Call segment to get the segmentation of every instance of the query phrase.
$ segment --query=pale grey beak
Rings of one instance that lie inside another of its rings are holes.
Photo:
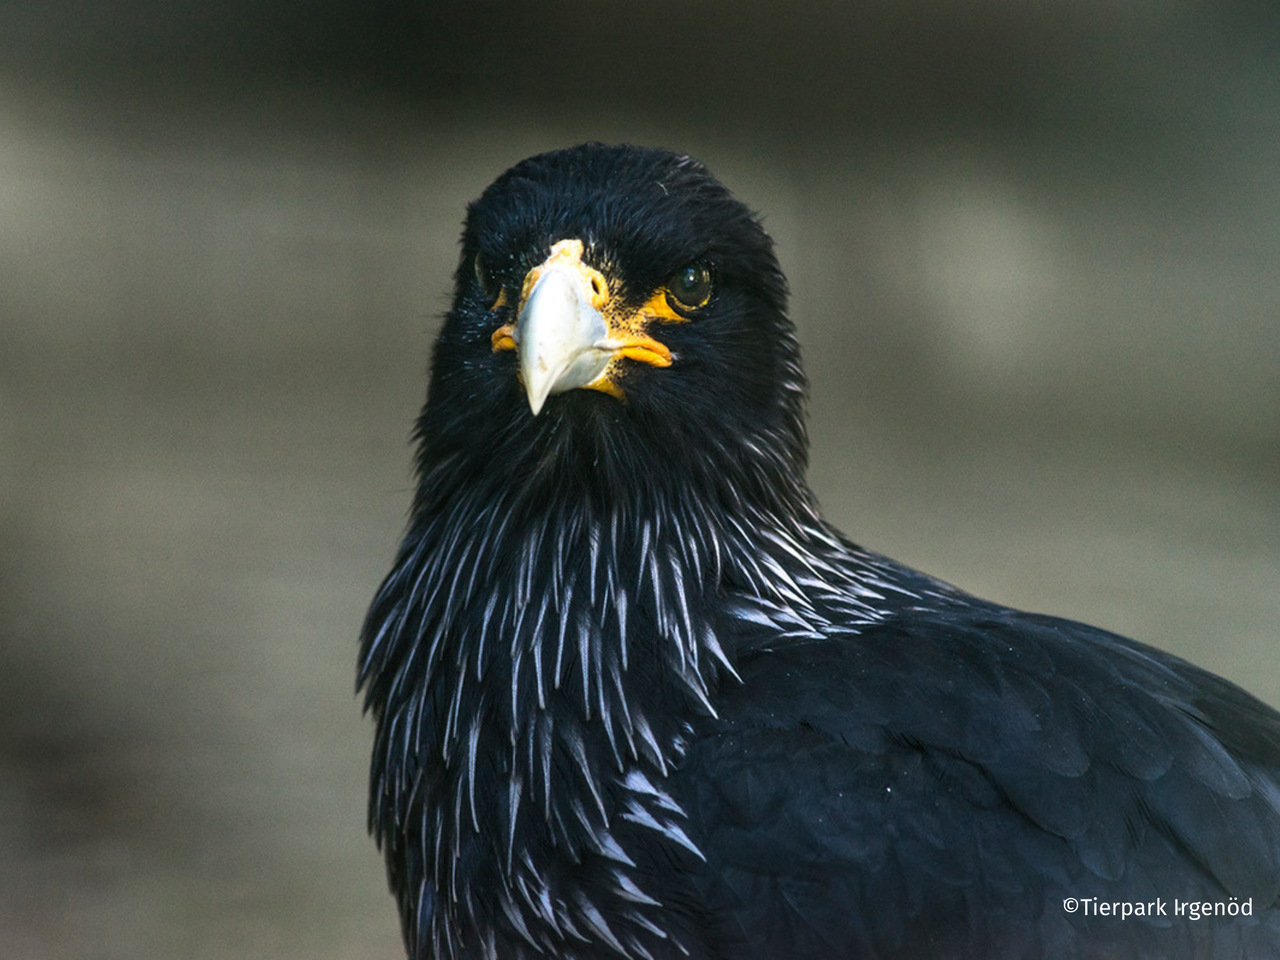
[[[513,335],[521,373],[532,413],[537,416],[550,395],[586,386],[602,375],[612,356],[608,328],[602,315],[592,304],[590,283],[582,273],[567,265],[549,263],[535,282],[520,311]]]

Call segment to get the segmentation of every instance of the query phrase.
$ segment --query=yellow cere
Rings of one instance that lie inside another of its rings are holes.
[[[582,276],[589,286],[591,304],[603,317],[609,332],[608,345],[612,348],[613,358],[600,377],[586,386],[623,399],[623,394],[615,379],[621,357],[664,369],[672,364],[671,351],[666,345],[648,335],[645,330],[653,323],[687,323],[689,319],[671,307],[667,287],[660,287],[639,307],[628,307],[623,301],[615,301],[608,278],[599,270],[584,262],[585,247],[580,239],[567,239],[553,245],[546,260],[528,272],[523,281],[519,301],[520,310],[545,270],[554,265],[570,269]],[[515,350],[514,323],[507,323],[495,330],[491,338],[494,351]],[[496,309],[506,305],[505,290],[492,307]]]
[[[584,276],[591,288],[591,305],[598,311],[604,312],[604,308],[610,297],[610,291],[607,279],[600,271],[586,264],[582,259],[585,249],[582,241],[577,239],[561,240],[553,245],[546,260],[527,274],[522,285],[520,304],[522,308],[533,286],[547,268],[558,265],[568,268]]]

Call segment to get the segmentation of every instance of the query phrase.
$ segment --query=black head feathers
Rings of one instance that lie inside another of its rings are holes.
[[[436,348],[429,399],[420,424],[424,472],[436,461],[468,454],[502,462],[508,471],[528,471],[531,462],[557,458],[562,475],[580,476],[573,458],[588,457],[595,477],[638,473],[655,481],[672,470],[720,484],[729,476],[749,488],[785,489],[792,500],[807,500],[794,481],[803,476],[806,452],[803,410],[805,387],[793,328],[786,315],[786,284],[769,239],[756,217],[695,159],[665,150],[589,144],[527,158],[503,174],[469,207],[456,279],[455,299]],[[551,395],[538,416],[531,416],[514,351],[494,350],[496,330],[518,323],[533,271],[561,244],[581,244],[580,262],[609,287],[608,316],[630,316],[632,333],[658,340],[670,353],[670,364],[660,368],[622,355],[610,363],[605,389],[573,389]],[[675,300],[672,312],[644,310],[682,270],[706,279],[707,301],[691,313]]]

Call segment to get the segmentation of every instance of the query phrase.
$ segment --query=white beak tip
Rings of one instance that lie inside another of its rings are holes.
[[[537,417],[549,396],[585,386],[600,377],[612,354],[596,345],[607,338],[608,328],[603,318],[590,301],[590,289],[586,279],[561,266],[546,269],[533,286],[522,306],[514,334],[520,369],[531,411]]]

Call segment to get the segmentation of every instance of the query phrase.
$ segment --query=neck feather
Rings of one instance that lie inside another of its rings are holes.
[[[820,523],[807,491],[742,471],[689,469],[676,490],[675,472],[603,470],[608,487],[581,481],[581,465],[545,456],[510,472],[488,469],[457,453],[425,462],[412,528],[370,611],[363,635],[360,680],[377,722],[370,820],[388,855],[410,943],[436,957],[464,957],[468,929],[507,954],[574,956],[574,929],[624,957],[650,954],[660,891],[645,891],[635,865],[652,843],[632,843],[638,830],[655,831],[682,855],[702,856],[683,827],[683,811],[661,787],[696,719],[713,714],[717,684],[734,675],[737,639],[753,623],[768,623],[773,638],[820,637],[836,612],[843,623],[876,619],[876,578],[870,566],[849,563],[860,555]],[[604,916],[627,919],[627,929],[597,928]],[[785,470],[761,458],[759,471]],[[569,862],[572,872],[547,868]]]

